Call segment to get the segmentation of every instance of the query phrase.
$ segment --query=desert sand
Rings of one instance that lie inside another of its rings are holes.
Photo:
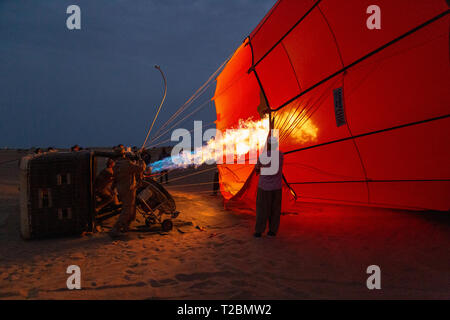
[[[282,216],[280,231],[276,238],[253,238],[254,213],[242,207],[225,211],[221,197],[210,197],[213,170],[170,183],[167,187],[175,198],[180,215],[174,229],[168,233],[160,232],[157,228],[151,232],[134,231],[121,240],[112,241],[106,232],[115,218],[105,222],[104,231],[78,237],[25,241],[19,236],[18,171],[16,162],[4,163],[21,156],[15,151],[0,151],[0,299],[359,299],[425,298],[450,299],[450,225],[448,213],[420,212],[338,205],[305,203],[300,214]],[[366,267],[377,264],[381,269],[381,290],[368,290],[366,286]],[[81,269],[81,290],[68,290],[66,285],[68,265],[78,265]],[[206,183],[195,188],[185,185],[198,182]],[[187,172],[178,172],[170,175],[181,175]],[[134,223],[135,228],[144,222]]]

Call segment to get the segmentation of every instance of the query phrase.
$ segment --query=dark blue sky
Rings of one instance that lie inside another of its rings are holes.
[[[162,96],[162,79],[154,64],[160,64],[168,77],[168,96],[155,129],[169,118],[239,45],[258,23],[276,0],[80,0],[0,0],[0,147],[15,147],[48,146],[65,147],[77,143],[83,146],[96,146],[122,144],[140,146]],[[81,30],[71,31],[66,28],[66,7],[75,3],[81,7]],[[215,112],[212,104],[181,126],[191,129],[193,120],[214,121]],[[190,111],[209,98],[211,94],[199,99]]]

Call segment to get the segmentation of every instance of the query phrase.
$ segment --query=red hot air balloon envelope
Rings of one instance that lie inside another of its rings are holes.
[[[241,119],[260,119],[258,109],[262,104],[270,108],[275,128],[280,130],[280,148],[285,154],[284,174],[287,184],[283,188],[283,210],[299,210],[299,202],[317,201],[415,209],[450,210],[450,124],[449,7],[446,1],[377,0],[381,13],[381,29],[370,30],[365,24],[369,15],[366,11],[373,1],[355,0],[279,0],[234,54],[218,78],[214,99],[217,113],[217,129],[235,128]],[[236,200],[254,203],[258,179],[251,164],[219,164],[221,190],[226,200]]]

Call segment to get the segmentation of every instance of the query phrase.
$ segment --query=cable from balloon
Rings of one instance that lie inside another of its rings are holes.
[[[167,91],[167,83],[166,78],[163,72],[160,67],[161,66],[155,65],[154,67],[159,70],[162,76],[164,83],[164,94],[158,109],[156,114],[150,127],[148,131],[145,139],[143,144],[141,148],[141,152],[143,150],[146,144],[152,129],[158,116],[166,97]]]

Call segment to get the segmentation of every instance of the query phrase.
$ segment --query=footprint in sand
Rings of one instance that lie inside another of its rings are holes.
[[[214,245],[213,246],[217,248],[221,247],[225,244],[223,243],[216,242],[212,244]]]
[[[12,273],[5,278],[4,279],[4,280],[15,281],[19,280],[19,275],[15,272]]]
[[[81,260],[85,258],[85,256],[81,253],[74,253],[70,255],[69,258],[72,259],[77,260]]]
[[[298,299],[307,299],[311,297],[308,293],[301,291],[298,290],[294,288],[288,287],[286,287],[282,290],[289,296],[294,296]]]
[[[179,282],[173,279],[168,278],[168,279],[157,280],[151,279],[148,281],[152,287],[160,287],[177,284]]]
[[[212,277],[228,277],[234,275],[230,272],[226,271],[222,272],[203,272],[188,274],[179,274],[175,275],[175,278],[179,281],[186,282],[188,281],[205,280]]]
[[[238,293],[231,296],[229,299],[234,300],[249,299],[253,297],[253,293],[247,290],[243,290]]]
[[[152,280],[149,280],[150,285],[153,287],[159,287],[163,286],[161,283],[155,280],[151,279]]]
[[[218,283],[214,281],[210,280],[206,280],[206,281],[199,282],[194,284],[189,287],[189,289],[204,289],[209,287],[216,286]]]
[[[28,292],[26,298],[28,299],[33,298],[37,298],[39,293],[39,289],[37,288],[31,288]]]
[[[20,292],[15,291],[13,292],[6,292],[0,293],[0,299],[4,298],[8,298],[13,297],[20,296]]]
[[[230,280],[230,284],[234,286],[236,286],[240,288],[243,287],[250,287],[250,284],[247,282],[243,280],[232,280],[231,282]]]

